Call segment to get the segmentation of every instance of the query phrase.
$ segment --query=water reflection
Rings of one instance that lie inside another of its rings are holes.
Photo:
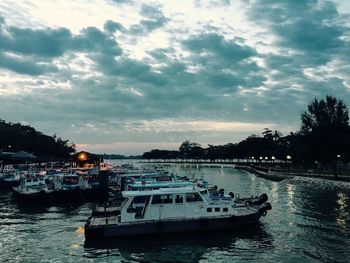
[[[289,184],[287,186],[288,201],[288,205],[289,211],[293,213],[294,212],[296,211],[294,203],[295,187],[295,185]]]
[[[108,257],[112,255],[120,255],[127,260],[167,262],[196,262],[202,259],[210,259],[213,251],[228,252],[230,257],[241,256],[244,250],[245,255],[253,256],[261,250],[261,253],[273,248],[273,239],[271,235],[266,232],[263,224],[257,224],[257,225],[246,228],[239,231],[229,230],[212,231],[203,233],[181,233],[158,236],[152,236],[115,239],[107,241],[100,241],[85,243],[85,251],[84,256],[89,258],[104,257]],[[251,246],[254,246],[254,250],[251,250]]]
[[[272,198],[277,199],[278,197],[278,182],[272,182],[271,193],[270,193],[272,197]]]
[[[337,195],[337,201],[338,206],[336,210],[337,212],[337,216],[336,220],[337,224],[344,233],[348,232],[349,230],[348,226],[350,217],[349,213],[348,208],[347,202],[349,198],[345,193],[341,192],[340,191]]]

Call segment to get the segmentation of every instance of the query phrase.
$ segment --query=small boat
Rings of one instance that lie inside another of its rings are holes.
[[[54,202],[59,203],[64,203],[94,201],[104,201],[107,197],[107,190],[100,187],[97,175],[89,174],[80,174],[79,172],[73,173],[72,172],[67,174],[63,173],[59,173],[51,175],[50,178],[53,186],[53,190],[50,194],[50,196]]]
[[[22,201],[26,201],[45,202],[48,200],[49,194],[53,191],[51,190],[50,190],[45,180],[45,177],[28,174],[27,176],[21,178],[20,180],[20,184],[17,186],[12,188],[14,193],[15,197]]]
[[[5,165],[0,173],[0,188],[5,188],[10,189],[15,186],[18,186],[20,181],[20,174],[19,170],[16,169],[12,166],[14,165]]]
[[[162,188],[157,190],[143,191],[125,191],[121,193],[125,199],[121,204],[117,215],[110,215],[110,213],[89,217],[85,225],[85,237],[87,241],[95,239],[117,237],[152,234],[159,234],[179,232],[214,230],[219,229],[244,227],[258,222],[261,216],[265,216],[268,210],[272,209],[270,203],[267,203],[267,195],[262,195],[261,198],[246,200],[237,199],[232,194],[229,199],[223,195],[216,198],[209,192],[201,188],[193,187],[184,187],[180,188]]]

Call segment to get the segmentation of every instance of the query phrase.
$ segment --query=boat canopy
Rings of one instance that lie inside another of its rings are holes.
[[[169,188],[162,188],[153,190],[141,191],[123,191],[122,193],[123,197],[146,196],[153,195],[170,194],[174,194],[193,193],[198,192],[204,189],[200,189],[196,187],[186,186],[188,187]]]

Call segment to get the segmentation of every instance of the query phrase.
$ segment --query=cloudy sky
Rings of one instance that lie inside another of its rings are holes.
[[[200,143],[205,147],[209,144],[221,144],[238,141],[253,133],[260,134],[266,126],[286,133],[299,129],[299,115],[314,97],[321,98],[328,94],[341,98],[350,106],[350,0],[325,1],[321,0],[199,0],[147,1],[125,0],[0,0],[0,119],[28,124],[49,135],[56,134],[77,144],[77,149],[103,153],[137,154],[155,148],[176,150],[185,139]]]

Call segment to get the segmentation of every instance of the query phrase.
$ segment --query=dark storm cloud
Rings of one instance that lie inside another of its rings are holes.
[[[206,34],[194,37],[191,38],[183,42],[184,46],[188,48],[191,52],[199,53],[203,51],[207,51],[211,53],[218,58],[221,58],[228,61],[232,60],[233,61],[238,61],[252,56],[256,54],[255,50],[249,47],[239,45],[232,41],[225,40],[222,35],[214,34]]]
[[[109,20],[104,24],[104,30],[107,31],[114,33],[114,32],[119,31],[124,32],[125,30],[125,29],[121,23],[120,25],[120,23]]]
[[[140,24],[135,25],[130,28],[130,33],[133,34],[146,34],[152,31],[162,27],[169,21],[169,19],[165,17],[162,11],[161,10],[160,6],[156,5],[155,6],[143,4],[142,3],[140,13],[144,18],[138,23]]]
[[[259,56],[264,59],[266,67],[266,76],[269,80],[264,90],[260,91],[260,95],[265,98],[255,103],[260,115],[268,109],[270,117],[276,120],[284,118],[288,120],[298,120],[300,113],[313,97],[321,97],[329,94],[343,98],[346,102],[350,102],[349,88],[345,86],[345,74],[337,74],[342,72],[341,68],[348,68],[345,55],[348,44],[344,37],[349,34],[349,29],[343,21],[347,15],[342,15],[338,13],[335,3],[330,1],[319,1],[315,0],[305,1],[292,1],[256,0],[249,3],[246,9],[250,19],[255,25],[269,34],[273,35],[274,41],[268,47],[279,52],[260,54]],[[268,106],[263,110],[263,104],[273,105],[274,111]],[[286,111],[290,114],[277,114]],[[245,98],[248,104],[251,99]]]
[[[193,36],[183,42],[184,47],[191,52],[191,61],[200,66],[199,72],[197,73],[198,77],[197,81],[203,85],[213,89],[213,91],[220,89],[231,92],[235,90],[240,86],[251,87],[261,85],[263,80],[266,80],[261,74],[261,70],[252,59],[253,57],[257,56],[256,50],[246,45],[238,44],[241,40],[234,39],[232,40],[227,40],[221,35],[213,33]]]
[[[0,55],[2,59],[0,63],[0,67],[8,69],[21,74],[38,75],[55,70],[56,66],[48,65],[55,58],[63,56],[65,53],[77,51],[82,52],[86,52],[93,58],[97,58],[102,63],[104,59],[108,59],[113,60],[114,56],[118,56],[123,52],[109,31],[102,31],[94,27],[89,27],[81,30],[80,34],[74,35],[68,29],[64,28],[53,29],[49,28],[45,29],[38,29],[20,28],[6,25],[2,18],[0,32]],[[110,30],[116,30],[118,24],[108,20],[105,27]],[[14,56],[10,56],[5,53],[12,53]],[[47,65],[42,65],[44,63]]]
[[[26,58],[10,56],[5,54],[0,54],[0,68],[5,68],[20,74],[32,75],[33,76],[44,74],[48,72],[52,72],[58,69],[55,66],[51,65],[40,64],[38,63],[34,60]]]
[[[258,25],[264,25],[277,35],[277,44],[281,47],[293,49],[307,56],[306,63],[311,64],[323,64],[331,60],[335,52],[343,46],[344,42],[341,38],[348,29],[337,22],[339,15],[334,2],[325,1],[320,2],[316,0],[306,1],[290,1],[258,0],[252,2],[251,7],[248,12],[251,19]]]
[[[70,41],[72,36],[69,30],[64,28],[58,29],[35,30],[29,29],[25,29],[9,26],[11,27],[3,27],[0,34],[0,50],[5,51],[10,51],[16,53],[28,55],[34,55],[48,58],[60,56],[66,51],[67,40]]]

